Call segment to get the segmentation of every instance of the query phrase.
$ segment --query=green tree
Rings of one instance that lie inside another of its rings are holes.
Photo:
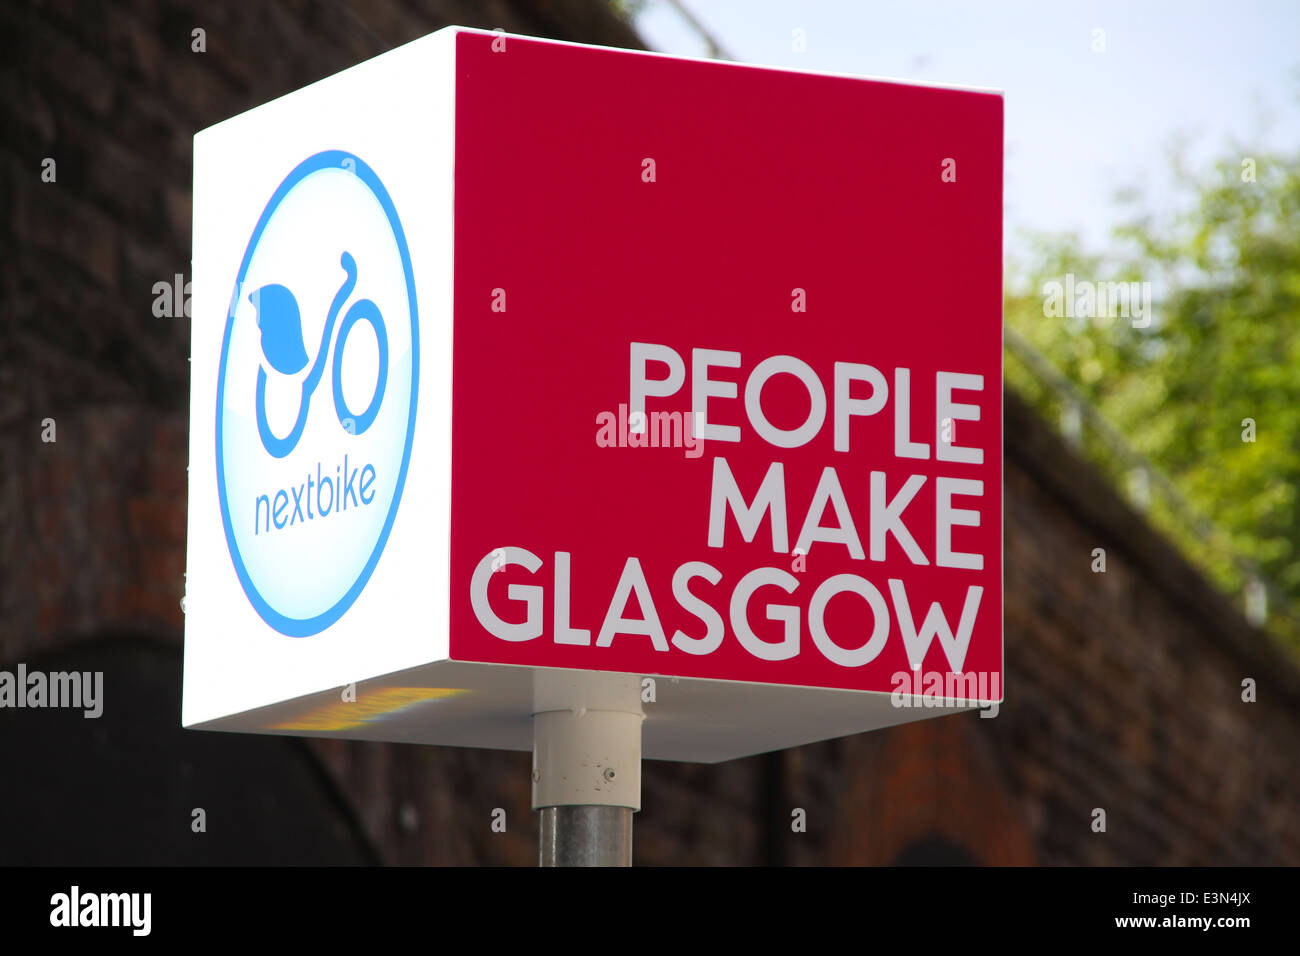
[[[1087,255],[1073,235],[1037,241],[1028,266],[1013,266],[1006,304],[1007,325],[1041,352],[1127,440],[1169,478],[1194,511],[1222,532],[1211,550],[1173,514],[1154,515],[1223,586],[1235,590],[1244,584],[1242,567],[1229,559],[1233,553],[1260,567],[1293,606],[1300,606],[1300,261],[1300,157],[1268,156],[1233,156],[1199,177],[1176,172],[1186,208],[1166,223],[1140,213],[1116,233],[1116,252],[1106,256]],[[1046,315],[1044,285],[1072,273],[1076,281],[1150,281],[1155,303],[1149,328],[1125,318],[1070,318]],[[1049,415],[1062,413],[1062,401],[1009,355],[1008,379]],[[1118,477],[1126,464],[1094,442],[1087,452]],[[1273,630],[1287,631],[1284,621],[1275,619]]]

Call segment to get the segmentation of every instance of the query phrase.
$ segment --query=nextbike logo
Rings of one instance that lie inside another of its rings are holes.
[[[254,228],[236,278],[222,343],[216,401],[216,463],[219,500],[229,552],[245,593],[262,618],[276,630],[296,638],[316,634],[338,620],[357,599],[377,565],[397,514],[410,457],[417,400],[418,366],[418,317],[412,267],[404,233],[390,196],[374,172],[355,155],[328,150],[306,159],[278,186]]]

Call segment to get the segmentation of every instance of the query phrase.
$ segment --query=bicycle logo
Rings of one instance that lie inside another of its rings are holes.
[[[334,354],[332,382],[335,411],[340,423],[349,434],[358,435],[365,433],[374,421],[382,402],[388,371],[388,341],[382,314],[375,303],[367,298],[355,302],[346,313],[333,346]],[[256,310],[263,354],[275,370],[286,375],[298,374],[307,365],[308,359],[303,340],[301,316],[296,299],[287,287],[271,283],[256,290],[248,296]],[[266,417],[267,373],[259,367],[256,388],[256,407],[258,431],[265,449],[276,458],[284,458],[297,446],[306,423],[312,397],[322,377],[338,312],[351,294],[357,282],[357,268],[354,256],[344,251],[340,263],[347,276],[334,298],[328,313],[316,359],[303,383],[298,415],[290,433],[282,439],[273,433]],[[355,414],[348,408],[343,395],[342,363],[347,337],[355,323],[364,320],[372,327],[378,344],[379,372],[373,397],[363,413]]]

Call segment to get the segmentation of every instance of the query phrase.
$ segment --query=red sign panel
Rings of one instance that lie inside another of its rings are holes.
[[[1001,319],[1002,100],[1000,95],[706,62],[465,34],[457,38],[451,653],[453,659],[881,691],[897,690],[900,672],[985,680],[977,697],[999,699],[1002,664]]]

